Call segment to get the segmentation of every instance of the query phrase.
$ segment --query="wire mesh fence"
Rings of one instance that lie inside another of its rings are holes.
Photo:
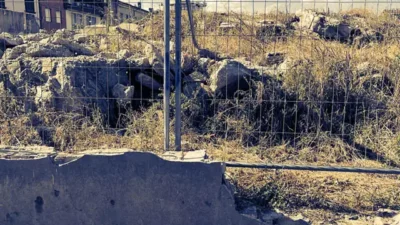
[[[294,169],[306,164],[309,168],[321,166],[359,167],[361,172],[372,168],[389,169],[398,168],[400,163],[399,108],[399,62],[400,4],[392,1],[264,1],[252,0],[191,2],[176,1],[182,7],[181,26],[175,23],[175,2],[170,2],[170,38],[165,43],[165,1],[128,2],[124,1],[0,0],[0,146],[4,147],[47,146],[63,152],[77,152],[90,149],[126,148],[161,153],[165,148],[165,131],[170,140],[166,147],[186,151],[205,149],[212,160],[270,164],[278,165],[264,168],[281,168],[279,165],[290,165]],[[342,175],[298,173],[242,172],[233,169],[230,174],[241,197],[267,204],[273,202],[294,207],[306,205],[349,212],[354,209],[375,210],[380,207],[399,207],[399,184],[397,176],[363,175],[350,180]],[[329,196],[322,196],[313,189],[332,191]],[[165,96],[166,83],[170,84],[171,96]],[[170,120],[169,130],[164,130],[165,118]],[[373,185],[373,191],[355,191]],[[181,117],[176,109],[177,101],[181,109]],[[170,51],[165,53],[166,43],[170,44]],[[165,64],[166,55],[170,60],[170,65]],[[296,190],[289,187],[297,185],[302,188]]]
[[[78,1],[4,1],[0,4],[3,18],[1,41],[2,62],[1,115],[2,126],[1,145],[49,145],[63,151],[74,151],[87,148],[129,147],[161,151],[163,136],[162,88],[165,84],[164,55],[170,55],[171,105],[175,106],[176,99],[182,102],[182,150],[209,149],[226,143],[258,156],[264,161],[282,163],[305,162],[320,165],[363,163],[368,162],[397,167],[399,162],[398,107],[398,33],[399,13],[395,2],[367,1],[363,2],[273,1],[234,1],[182,2],[182,26],[175,26],[175,3],[171,4],[170,54],[164,52],[164,2]],[[183,40],[178,52],[182,52],[180,68],[175,68],[175,41],[178,36]],[[172,119],[171,126],[175,126],[175,110],[171,106],[167,117]],[[175,90],[179,87],[174,81],[182,77],[180,97],[176,98]],[[181,69],[181,76],[177,76],[176,69]],[[169,132],[170,139],[175,139],[173,132]]]
[[[392,52],[398,44],[396,27],[399,22],[395,10],[390,10],[390,5],[379,2],[369,2],[362,7],[357,9],[352,6],[345,8],[337,2],[314,3],[313,8],[297,7],[292,8],[290,2],[282,2],[284,10],[279,6],[280,2],[230,2],[225,2],[226,9],[216,3],[214,9],[193,11],[195,35],[201,49],[196,48],[191,39],[184,34],[193,35],[187,28],[183,27],[183,50],[189,53],[182,59],[189,61],[191,56],[206,53],[200,57],[197,70],[187,64],[183,64],[184,78],[190,83],[194,80],[203,82],[184,85],[183,90],[187,105],[184,109],[184,134],[195,132],[212,135],[216,139],[237,142],[241,148],[261,154],[264,160],[276,162],[287,162],[306,161],[310,163],[325,164],[352,162],[357,159],[382,163],[391,166],[397,166],[398,149],[397,136],[398,117],[395,112],[397,77],[397,54]],[[189,135],[185,142],[190,143],[193,137]],[[267,10],[272,5],[276,8]]]

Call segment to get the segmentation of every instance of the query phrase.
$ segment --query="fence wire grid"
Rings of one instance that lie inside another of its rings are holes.
[[[163,150],[163,115],[171,119],[171,128],[176,125],[176,99],[181,101],[181,126],[182,150],[211,149],[221,152],[221,146],[227,145],[258,156],[260,161],[283,163],[311,163],[317,165],[350,165],[356,163],[398,167],[400,159],[398,109],[399,84],[398,79],[398,32],[400,12],[393,1],[214,1],[198,2],[182,1],[181,26],[175,26],[175,2],[170,4],[170,54],[164,52],[164,2],[76,1],[26,1],[4,0],[0,4],[2,21],[0,41],[1,47],[1,144],[5,146],[24,146],[29,145],[50,146],[59,151],[79,151],[91,148],[125,147],[159,152]],[[171,84],[170,111],[164,115],[162,100],[165,81]],[[164,73],[164,58],[170,55],[170,72]],[[180,51],[175,51],[176,36],[182,39]],[[175,67],[176,52],[181,53],[180,68]],[[167,137],[175,139],[172,128]],[[174,83],[180,77],[181,88]],[[177,88],[181,92],[179,98],[175,97]],[[176,75],[176,69],[181,69],[181,76]],[[165,147],[174,149],[174,143]]]

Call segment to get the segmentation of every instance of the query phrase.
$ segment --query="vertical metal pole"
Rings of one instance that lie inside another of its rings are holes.
[[[175,72],[175,104],[176,102],[175,109],[175,150],[180,152],[181,148],[181,97],[180,99],[181,91],[181,65],[180,67],[181,59],[181,11],[182,5],[181,0],[175,0]]]
[[[170,1],[168,0],[164,0],[164,83],[163,87],[164,91],[164,100],[163,98],[164,106],[164,150],[167,151],[169,150],[169,121],[170,87],[170,33]]]
[[[108,34],[110,26],[111,21],[112,7],[112,5],[111,0],[107,0],[107,8],[106,23],[106,30]]]

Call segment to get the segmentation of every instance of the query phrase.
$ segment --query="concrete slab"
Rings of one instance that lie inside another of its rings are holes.
[[[0,145],[0,159],[18,159],[22,160],[27,159],[36,159],[45,158],[56,153],[54,149],[55,148],[44,146],[10,146]]]
[[[258,225],[263,223],[241,215],[235,210],[234,198],[223,177],[223,164],[213,163],[166,161],[151,153],[133,152],[104,152],[104,156],[96,152],[90,155],[85,155],[72,162],[66,163],[61,166],[54,163],[53,157],[27,160],[8,160],[0,159],[0,225],[85,225],[89,224],[102,225],[158,225],[162,224],[181,225]]]
[[[139,26],[137,24],[131,23],[121,23],[121,24],[117,26],[119,28],[129,32],[139,32]]]
[[[182,152],[180,151],[168,151],[164,153],[161,157],[166,160],[173,161],[195,162],[205,162],[207,158],[206,151],[204,150],[197,150],[195,151]]]

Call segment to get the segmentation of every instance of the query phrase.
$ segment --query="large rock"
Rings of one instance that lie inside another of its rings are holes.
[[[181,70],[184,74],[188,74],[192,72],[197,65],[196,64],[196,58],[191,55],[187,54],[183,54],[181,60]]]
[[[142,57],[132,56],[125,60],[128,62],[129,69],[134,69],[141,70],[150,69],[151,67],[149,60],[147,57]]]
[[[118,28],[128,32],[139,32],[139,27],[140,29],[139,25],[132,23],[127,23],[125,22],[120,24],[116,27]]]
[[[74,41],[75,41],[79,43],[84,43],[90,40],[90,36],[86,34],[82,33],[84,34],[75,34],[73,37]]]
[[[152,65],[156,62],[160,63],[163,62],[163,56],[160,50],[155,46],[151,44],[147,44],[144,50],[145,55],[149,60],[150,64]]]
[[[120,59],[124,59],[129,58],[132,54],[129,50],[125,49],[120,50],[117,54],[117,58]]]
[[[25,86],[23,85],[32,86],[38,86],[43,84],[47,81],[48,77],[45,75],[37,71],[32,71],[35,69],[33,68],[29,68],[27,65],[27,67],[20,70],[16,73],[14,75],[14,83],[18,86]]]
[[[23,40],[21,37],[12,35],[8,33],[2,32],[4,33],[0,33],[0,47],[3,51],[5,49],[3,48],[8,48],[15,47],[15,46],[23,44]]]
[[[348,42],[353,44],[359,48],[363,47],[372,43],[379,43],[383,41],[384,37],[381,33],[373,30],[364,29],[362,30],[355,27],[351,27],[347,22],[329,17],[321,13],[316,12],[312,10],[305,10],[296,12],[296,15],[299,19],[299,21],[295,23],[295,27],[303,31],[313,32],[318,35],[322,38],[330,40],[337,40],[343,42]]]
[[[248,68],[256,70],[258,74],[262,75],[265,78],[273,76],[276,79],[281,80],[287,72],[291,70],[295,64],[296,63],[293,59],[287,58],[282,62],[278,60],[274,62],[269,61],[269,62],[265,59],[259,63],[261,65],[259,66],[252,66]]]
[[[49,34],[45,33],[37,33],[33,34],[29,34],[22,36],[22,38],[25,43],[34,42],[38,42],[46,38],[49,38],[50,36]]]
[[[351,33],[352,29],[348,24],[337,21],[333,21],[335,22],[326,23],[318,30],[318,34],[323,38],[325,39],[332,40],[346,41],[351,38]]]
[[[30,97],[34,98],[37,106],[48,106],[57,111],[70,112],[83,112],[84,109],[90,110],[95,106],[104,114],[109,116],[112,122],[115,116],[114,110],[117,105],[117,98],[131,98],[134,91],[129,82],[127,72],[127,63],[122,60],[109,60],[101,58],[79,56],[77,57],[49,58],[26,58],[13,62],[7,63],[6,66],[14,91],[15,95]],[[124,94],[120,96],[116,86],[118,84],[124,85]]]
[[[148,57],[149,61],[149,62],[153,69],[156,74],[162,77],[164,76],[164,58],[161,53],[161,52],[156,46],[149,44],[145,46],[144,52],[147,59]],[[172,66],[173,66],[173,64],[169,64]]]
[[[4,53],[3,55],[3,59],[5,59],[12,60],[17,58],[22,55],[22,54],[26,52],[27,46],[25,43],[24,45],[20,45],[12,48],[7,49]]]
[[[248,89],[249,85],[247,79],[251,77],[252,72],[242,64],[236,61],[227,59],[222,61],[217,69],[211,74],[210,79],[210,88],[214,93],[216,95],[228,96],[232,96],[237,90],[244,89]]]
[[[143,73],[139,73],[135,78],[136,82],[137,82],[142,86],[148,88],[152,90],[158,90],[163,86],[160,83],[155,80],[150,76],[147,75]]]
[[[324,25],[325,21],[325,16],[316,12],[312,10],[300,10],[296,12],[296,16],[299,18],[299,22],[295,25],[299,28],[303,30],[310,30],[314,32],[318,33],[322,26]]]
[[[61,38],[54,38],[51,42],[56,45],[60,45],[65,47],[71,52],[75,55],[85,55],[90,56],[94,55],[94,52],[90,49],[84,46],[74,42],[67,39]]]
[[[134,86],[128,85],[128,86],[121,84],[117,84],[113,87],[112,94],[113,92],[113,97],[118,98],[124,99],[128,98],[129,99],[133,97],[134,93]]]
[[[56,74],[58,65],[60,61],[59,60],[55,60],[52,58],[40,58],[41,69],[41,73],[46,75],[49,76],[55,76]]]
[[[35,57],[70,57],[75,55],[67,48],[61,45],[49,44],[41,44],[35,43],[31,45],[29,45],[26,49],[26,53],[28,56]]]
[[[74,110],[94,104],[104,113],[108,115],[115,106],[112,96],[112,90],[116,84],[129,85],[126,62],[119,60],[111,60],[80,56],[80,57],[71,58],[60,60],[57,66],[55,78],[60,82],[63,94],[66,97],[70,97],[73,102],[65,103],[66,106],[71,106],[70,110]]]
[[[315,32],[321,37],[325,39],[342,41],[346,41],[351,38],[352,34],[353,28],[346,23],[342,21],[332,18],[326,16],[321,13],[316,12],[312,10],[304,10],[296,12],[296,16],[299,18],[299,22],[296,23],[296,26],[302,30]]]
[[[379,32],[372,30],[364,30],[359,32],[361,33],[357,36],[353,37],[351,42],[355,47],[360,48],[366,47],[374,43],[380,43],[384,41],[384,36]]]
[[[208,68],[211,63],[212,60],[209,58],[199,58],[198,63],[197,61],[197,65],[199,72],[203,73],[207,73],[208,72]]]
[[[27,113],[36,110],[36,106],[33,98],[36,94],[36,87],[43,85],[47,82],[48,78],[46,74],[41,74],[41,67],[40,63],[36,60],[32,59],[18,58],[17,60],[5,61],[4,65],[1,69],[3,76],[0,82],[0,86],[5,83],[4,87],[11,97],[16,96],[24,96],[24,99],[20,98],[13,98],[20,107],[20,109],[25,111]]]
[[[74,34],[75,36],[75,32],[74,30],[60,29],[56,31],[53,35],[54,38],[72,39],[73,39]]]
[[[97,54],[96,57],[101,58],[113,59],[117,59],[117,54],[112,52],[101,52]]]
[[[194,72],[188,76],[183,77],[183,82],[182,93],[187,97],[191,99],[195,98],[198,99],[206,99],[208,96],[208,94],[202,85],[206,83],[207,82],[207,78],[202,74],[198,72]]]
[[[164,58],[162,54],[160,49],[156,46],[151,44],[147,44],[144,50],[145,56],[147,59],[148,57],[149,62],[152,67],[152,68],[156,75],[161,76],[159,77],[164,77]],[[174,80],[175,63],[172,56],[171,58],[170,56],[170,72],[171,70],[170,76],[170,80]]]
[[[43,108],[47,110],[61,109],[63,103],[62,98],[63,97],[61,85],[57,79],[55,78],[50,78],[44,85],[36,87],[35,103],[38,108]]]
[[[112,93],[114,98],[118,98],[117,99],[118,104],[123,105],[129,103],[132,99],[134,95],[134,90],[135,90],[134,86],[129,85],[117,84],[113,87]]]
[[[152,64],[152,68],[156,75],[161,76],[159,77],[164,77],[164,66],[163,62],[158,61],[154,61]],[[173,66],[172,64],[171,66]]]
[[[103,51],[108,51],[108,48],[109,50],[111,44],[108,38],[107,38],[104,37],[100,39],[99,48],[99,50],[105,52]]]
[[[46,74],[41,74],[42,66],[39,61],[31,59],[27,59],[19,58],[18,60],[7,62],[6,65],[7,70],[10,74],[10,80],[16,87],[20,87],[24,88],[26,87],[30,87],[43,84],[47,79]]]
[[[285,39],[286,37],[286,27],[282,24],[264,24],[256,29],[256,36],[259,40],[266,41],[275,41],[281,39]]]

